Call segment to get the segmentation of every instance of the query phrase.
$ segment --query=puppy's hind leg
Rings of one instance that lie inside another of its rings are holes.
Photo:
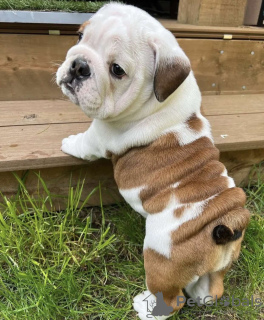
[[[218,299],[222,297],[224,291],[224,287],[223,280],[228,268],[226,268],[226,269],[211,273],[208,273],[202,276],[195,279],[185,287],[185,289],[189,296],[197,301],[198,298],[201,304],[205,304],[210,301]]]

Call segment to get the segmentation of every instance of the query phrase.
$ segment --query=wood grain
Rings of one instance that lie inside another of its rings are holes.
[[[206,95],[202,97],[202,103],[203,111],[206,116],[213,115],[250,114],[257,113],[264,113],[264,94],[246,94],[244,95],[214,95],[206,96]]]
[[[191,61],[191,64],[199,86],[203,94],[226,94],[235,93],[237,94],[264,93],[264,79],[263,75],[264,57],[264,42],[260,41],[245,41],[237,40],[231,41],[222,40],[190,39],[179,39],[178,41]]]
[[[178,22],[181,23],[188,24],[192,24],[194,25],[199,24],[199,17],[201,2],[204,0],[180,0],[179,2],[178,15]]]
[[[6,171],[30,169],[49,167],[57,167],[69,165],[79,165],[85,163],[81,160],[67,155],[60,151],[61,141],[64,138],[72,134],[76,134],[87,130],[89,126],[89,122],[83,123],[48,124],[4,127],[0,127],[1,146],[0,147],[0,171]],[[212,126],[212,130],[216,145],[221,151],[238,150],[255,149],[264,147],[264,112],[260,113],[244,114],[207,115],[207,117]]]
[[[59,88],[52,82],[52,78],[58,67],[54,63],[62,63],[65,57],[67,50],[76,42],[76,37],[71,36],[21,35],[8,35],[4,34],[0,36],[0,60],[1,72],[0,85],[1,89],[0,94],[0,101],[11,100],[9,101],[63,99],[63,96]],[[179,43],[187,54],[191,61],[194,72],[201,90],[204,94],[255,93],[264,93],[264,77],[262,76],[264,63],[264,42],[260,41],[249,41],[237,40],[233,41],[204,39],[179,39]]]
[[[0,119],[0,127],[17,126],[44,124],[83,123],[91,123],[92,119],[90,119],[75,105],[72,102],[64,100],[37,100],[33,101],[0,101],[1,118]],[[213,115],[243,114],[262,113],[264,112],[264,94],[248,94],[246,95],[207,95],[203,96],[202,101],[203,111],[206,116]]]
[[[178,19],[180,23],[184,23],[195,24],[206,26],[239,26],[243,25],[245,11],[247,0],[184,0],[180,0],[179,7]]]
[[[47,99],[62,98],[63,96],[60,90],[54,82],[54,77],[59,64],[63,62],[68,49],[76,43],[76,37],[59,36],[59,37],[51,36],[4,34],[0,36],[0,58],[1,74],[0,85],[1,89],[0,94],[0,100],[40,100]]]
[[[0,147],[0,171],[10,171],[30,169],[52,167],[57,167],[71,165],[80,165],[86,162],[82,160],[65,154],[60,150],[62,139],[72,134],[76,134],[87,130],[89,126],[89,123],[71,123],[67,124],[58,124],[36,125],[24,126],[0,127],[1,146]]]
[[[1,113],[0,122],[0,127],[5,126],[28,125],[44,124],[59,123],[63,123],[86,122],[90,123],[92,120],[90,119],[75,105],[72,102],[64,100],[34,100],[30,101],[0,101],[0,109]]]
[[[162,25],[173,33],[176,37],[185,38],[209,38],[213,39],[218,38],[223,39],[223,34],[233,34],[233,39],[262,40],[264,39],[264,29],[260,27],[245,26],[239,27],[211,26],[204,26],[183,24],[174,19],[166,19],[162,18],[158,20]],[[1,23],[0,21],[0,33],[19,34],[39,34],[48,35],[50,30],[60,30],[60,35],[73,35],[77,40],[77,30],[79,29],[79,25],[65,25],[39,24]],[[199,3],[199,0],[196,2]]]
[[[244,150],[257,149],[264,148],[264,113],[258,113],[254,114],[246,114],[207,116],[207,119],[211,122],[212,131],[216,146],[218,147],[220,151],[229,151]]]
[[[113,178],[113,170],[111,162],[106,160],[97,160],[99,161],[87,163],[79,166],[70,166],[55,168],[47,168],[38,170],[20,171],[15,172],[20,178],[24,177],[25,185],[31,197],[38,201],[42,202],[41,198],[46,198],[47,195],[38,179],[38,174],[43,179],[51,195],[52,201],[52,208],[49,204],[49,201],[46,202],[47,208],[54,211],[66,209],[67,205],[70,188],[76,189],[78,184],[79,183],[83,184],[83,192],[78,206],[79,208],[92,191],[93,192],[88,201],[86,206],[100,205],[101,202],[99,189],[98,188],[100,183],[103,202],[105,204],[117,203],[116,202],[122,200],[115,182]],[[9,198],[16,195],[18,191],[19,184],[12,172],[0,172],[0,189],[2,194]],[[0,203],[2,200],[1,195],[0,197]]]

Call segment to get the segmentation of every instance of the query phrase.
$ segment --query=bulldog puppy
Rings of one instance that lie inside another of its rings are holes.
[[[220,298],[223,293],[223,278],[233,261],[238,258],[244,231],[249,221],[249,213],[245,208],[245,194],[240,188],[236,188],[233,179],[229,177],[223,164],[219,162],[219,152],[214,145],[209,123],[200,113],[201,95],[188,59],[178,44],[174,36],[157,21],[145,12],[135,7],[115,3],[111,3],[100,10],[87,22],[80,27],[78,43],[67,52],[66,60],[57,71],[57,83],[72,102],[78,105],[87,116],[94,118],[90,127],[86,132],[65,138],[62,142],[62,151],[76,157],[91,161],[100,158],[112,159],[115,179],[123,197],[132,207],[146,218],[146,234],[144,244],[144,260],[146,276],[147,291],[134,298],[134,307],[140,319],[155,318],[148,312],[145,298],[152,294],[162,293],[164,301],[172,312],[156,319],[165,319],[181,308],[184,303],[179,297],[183,295],[182,288],[193,298],[203,303],[211,299]]]

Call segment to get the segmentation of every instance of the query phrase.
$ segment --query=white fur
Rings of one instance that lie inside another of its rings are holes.
[[[236,186],[233,178],[229,177],[228,174],[226,167],[221,175],[222,176],[227,177],[228,181],[228,188],[232,188]]]
[[[171,237],[171,233],[176,230],[184,223],[190,220],[194,219],[202,213],[204,207],[208,201],[214,197],[214,196],[200,202],[193,203],[186,207],[183,213],[179,218],[175,217],[174,213],[175,209],[182,207],[183,205],[178,202],[176,197],[172,196],[169,204],[162,212],[153,214],[147,216],[146,223],[146,234],[144,242],[144,250],[150,248],[170,259],[171,251],[171,245],[172,241]]]
[[[185,288],[185,289],[189,296],[194,299],[197,299],[197,297],[201,298],[200,303],[203,304],[208,302],[213,299],[212,298],[207,296],[210,296],[210,279],[209,274],[206,274],[201,277],[197,277],[197,275]]]
[[[144,185],[143,187],[141,187],[123,190],[119,190],[119,191],[124,198],[136,212],[140,213],[142,216],[146,218],[148,214],[149,213],[145,211],[142,205],[142,202],[139,196],[140,192],[144,189]]]
[[[228,266],[232,260],[233,250],[234,248],[232,243],[228,243],[230,244],[227,244],[228,248],[224,248],[222,251],[222,255],[221,253],[220,258],[216,266],[215,271],[219,271],[222,270]]]
[[[182,145],[193,141],[199,137],[203,136],[207,136],[211,139],[210,127],[207,120],[204,117],[200,116],[204,124],[204,128],[201,133],[196,133],[191,131],[182,123],[188,119],[194,112],[199,112],[201,101],[201,95],[192,71],[183,83],[169,98],[162,103],[159,103],[161,109],[153,111],[148,117],[145,117],[145,107],[148,108],[147,104],[133,116],[129,115],[129,121],[107,121],[95,119],[92,123],[91,127],[85,133],[85,142],[83,142],[83,137],[74,138],[74,136],[67,137],[67,150],[63,145],[61,150],[74,156],[89,160],[97,158],[106,157],[106,152],[110,151],[116,154],[120,154],[129,148],[148,144],[169,131],[173,131],[178,134]],[[154,109],[157,102],[152,103]],[[78,153],[76,150],[78,144]]]

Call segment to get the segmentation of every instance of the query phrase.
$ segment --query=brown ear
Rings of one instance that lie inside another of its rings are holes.
[[[154,81],[154,92],[156,97],[159,102],[163,102],[165,100],[180,86],[190,73],[191,69],[189,62],[184,59],[180,58],[175,58],[174,62],[167,62],[159,64],[156,70]]]

